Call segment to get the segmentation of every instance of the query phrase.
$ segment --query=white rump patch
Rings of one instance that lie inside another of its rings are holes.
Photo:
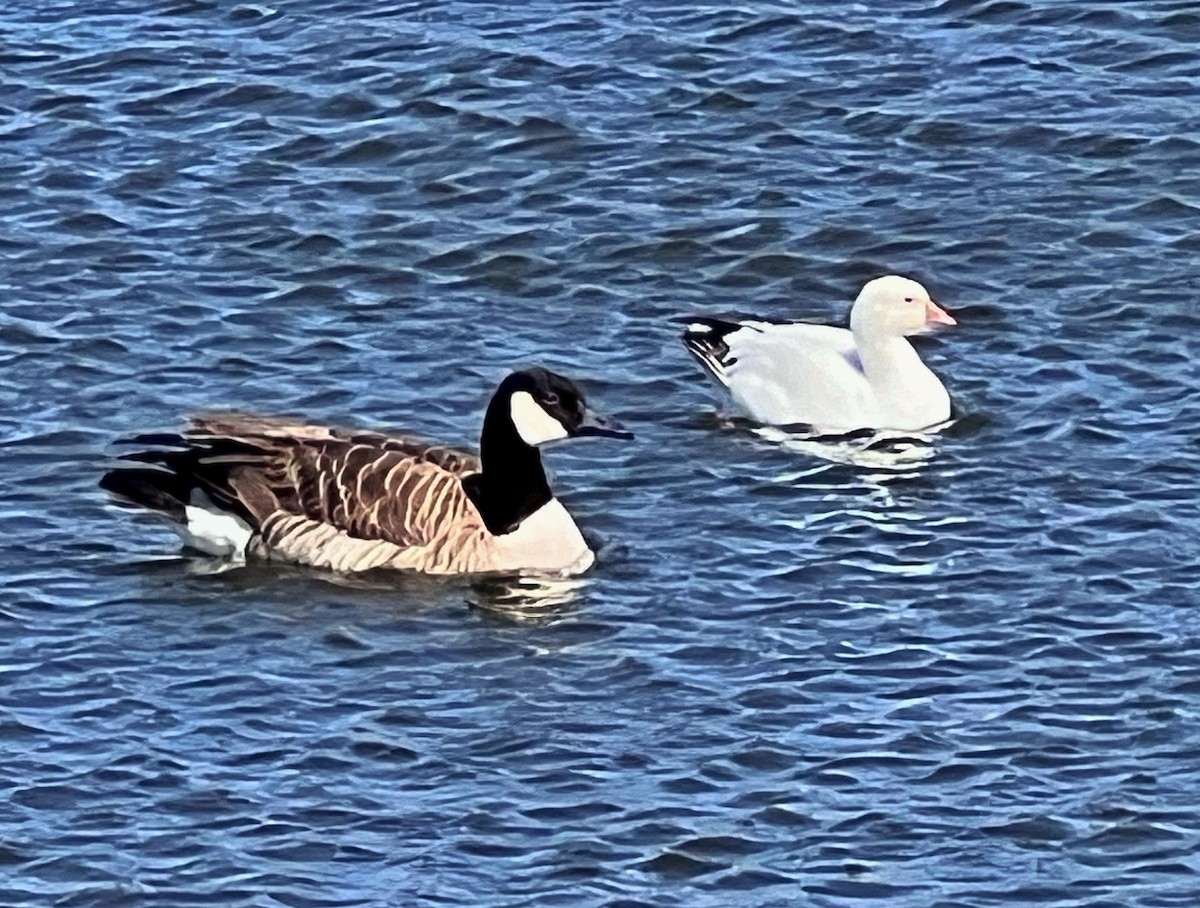
[[[197,489],[192,492],[190,503],[185,506],[186,523],[176,525],[176,529],[185,544],[205,553],[220,556],[244,558],[247,545],[253,534],[251,527],[236,515],[221,509],[203,492]]]
[[[558,420],[551,416],[538,404],[529,392],[520,391],[513,394],[510,399],[510,413],[512,421],[522,439],[531,446],[537,446],[552,441],[566,438],[568,434],[567,429]]]
[[[711,326],[701,323],[690,323],[686,329],[688,333],[701,334],[711,333],[712,330]]]

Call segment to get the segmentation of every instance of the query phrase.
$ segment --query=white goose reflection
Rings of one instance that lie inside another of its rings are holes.
[[[738,416],[721,415],[721,426],[788,455],[769,458],[773,468],[758,480],[793,491],[793,496],[773,498],[769,514],[758,511],[754,521],[779,530],[763,543],[773,550],[785,540],[793,556],[784,572],[794,569],[796,561],[810,565],[830,563],[872,574],[926,576],[938,573],[952,555],[935,543],[947,525],[968,520],[966,515],[945,512],[943,497],[936,494],[938,478],[954,472],[954,463],[938,463],[947,428],[957,435],[963,420],[951,420],[923,432],[866,430],[842,434],[821,433],[799,426],[785,428],[756,425]]]
[[[823,462],[883,470],[893,474],[915,473],[937,455],[939,434],[955,422],[950,420],[921,431],[875,430],[866,429],[837,434],[818,431],[806,426],[777,427],[754,423],[740,416],[720,414],[718,418],[723,428],[748,432],[787,451],[817,458]]]
[[[813,456],[834,463],[904,472],[914,471],[932,459],[937,451],[935,433],[875,431],[834,436],[816,433],[798,432],[764,426],[753,429],[753,433],[792,452]]]

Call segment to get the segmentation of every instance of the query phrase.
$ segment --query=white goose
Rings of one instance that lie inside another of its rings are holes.
[[[631,434],[587,408],[581,390],[568,379],[541,368],[511,373],[494,393],[484,418],[479,458],[409,437],[294,423],[241,413],[194,417],[185,433],[145,435],[128,440],[144,449],[123,456],[123,463],[105,474],[99,483],[122,505],[145,509],[169,520],[188,546],[238,560],[253,556],[349,572],[386,568],[441,574],[524,572],[570,575],[586,571],[595,558],[569,513],[550,491],[537,448],[560,439],[599,435],[630,438]]]
[[[805,424],[821,431],[848,431],[862,428],[913,431],[927,428],[949,419],[951,398],[940,380],[922,361],[906,336],[957,323],[953,317],[936,304],[921,283],[891,274],[868,282],[855,300],[850,314],[850,329],[806,323],[773,323],[755,320],[730,321],[714,318],[692,318],[682,337],[685,346],[731,395],[735,404],[755,420],[772,425]]]

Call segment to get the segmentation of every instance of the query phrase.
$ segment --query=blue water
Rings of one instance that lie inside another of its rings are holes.
[[[860,3],[412,3],[16,2],[0,10],[0,468],[0,620],[0,904],[8,906],[775,906],[1191,908],[1200,903],[1200,675],[1197,338],[1200,240],[1200,10],[1192,0],[866,0]],[[579,379],[595,406],[632,426],[637,443],[584,442],[547,453],[557,490],[599,549],[597,566],[581,583],[554,588],[396,577],[345,578],[271,566],[225,571],[183,552],[160,526],[109,509],[96,485],[117,436],[180,425],[187,412],[219,405],[405,430],[472,447],[490,389],[513,366],[542,363]],[[839,320],[864,279],[893,270],[919,277],[960,323],[921,348],[955,397],[956,424],[917,452],[821,449],[729,420],[669,320],[696,311]]]

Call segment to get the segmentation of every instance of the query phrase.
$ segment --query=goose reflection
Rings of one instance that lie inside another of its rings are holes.
[[[761,425],[738,415],[723,413],[718,415],[719,426],[724,429],[751,435],[787,452],[815,458],[820,462],[804,472],[819,472],[831,464],[879,470],[901,477],[915,475],[933,460],[939,449],[940,434],[956,422],[951,420],[921,431],[877,430],[866,429],[843,433],[820,432],[806,425],[778,426]]]
[[[937,454],[937,432],[866,431],[844,435],[831,435],[766,426],[752,428],[754,434],[791,452],[815,457],[832,463],[893,471],[897,473],[916,473]]]
[[[468,605],[490,615],[500,616],[519,621],[549,622],[573,611],[580,601],[582,592],[591,581],[584,578],[526,574],[520,575],[482,577],[471,583],[467,597]]]

